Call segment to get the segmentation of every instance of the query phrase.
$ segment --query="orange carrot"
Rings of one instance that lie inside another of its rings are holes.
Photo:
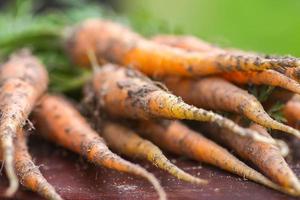
[[[166,91],[137,71],[131,69],[121,68],[111,64],[107,64],[101,68],[97,68],[94,73],[92,80],[92,90],[91,92],[95,94],[99,106],[111,116],[116,117],[121,117],[137,119],[148,119],[157,117],[175,119],[185,119],[210,122],[213,122],[224,128],[231,130],[237,134],[254,138],[258,140],[270,143],[274,143],[275,141],[269,138],[263,137],[254,131],[247,130],[239,126],[230,120],[212,112],[189,105],[185,103],[179,98]]]
[[[227,111],[234,112],[245,115],[250,119],[257,123],[269,128],[280,130],[294,135],[300,138],[300,132],[288,126],[274,120],[266,113],[263,107],[257,99],[246,91],[234,85],[227,81],[217,77],[211,77],[194,80],[186,78],[171,77],[163,79],[163,80],[167,87],[175,94],[183,98],[183,100],[190,104],[203,108],[208,109]]]
[[[299,95],[295,95],[293,98],[286,103],[283,109],[283,114],[284,116],[287,120],[288,124],[298,129],[300,128],[300,97]]]
[[[281,73],[274,70],[264,70],[266,71],[258,72],[233,72],[220,74],[221,77],[231,82],[233,82],[239,84],[249,84],[262,85],[262,84],[276,87],[280,87],[286,89],[295,93],[300,94],[300,85],[297,81],[282,74]]]
[[[168,172],[179,179],[192,183],[199,184],[206,184],[208,181],[201,179],[197,178],[183,171],[170,162],[163,154],[160,149],[149,141],[144,139],[139,136],[133,131],[127,128],[116,123],[110,122],[106,122],[102,129],[101,135],[108,144],[107,145],[115,151],[130,157],[141,159],[144,159],[149,161],[158,167]]]
[[[110,151],[103,140],[88,124],[76,109],[65,99],[57,96],[46,95],[42,100],[40,107],[36,108],[33,118],[36,123],[37,129],[42,136],[49,140],[73,151],[85,157],[90,161],[96,164],[104,166],[108,168],[123,172],[129,173],[146,178],[155,188],[159,195],[160,199],[166,199],[166,195],[158,181],[153,175],[138,165],[133,164],[123,159]]]
[[[39,97],[43,94],[47,87],[48,81],[48,77],[47,72],[42,64],[34,57],[26,51],[21,52],[12,56],[9,61],[1,66],[0,71],[1,90],[0,95],[0,110],[1,114],[0,123],[0,138],[2,155],[4,160],[6,173],[10,182],[10,185],[6,192],[6,196],[12,196],[18,188],[18,182],[13,165],[14,155],[13,137],[15,137],[17,132],[25,123],[29,114],[30,113]]]
[[[184,155],[196,160],[210,164],[218,167],[222,169],[246,178],[274,189],[293,195],[299,195],[290,189],[282,188],[273,183],[265,177],[239,160],[230,153],[227,150],[216,144],[210,140],[205,138],[201,134],[190,129],[186,126],[178,121],[169,121],[165,120],[160,122],[148,121],[142,121],[137,125],[138,133],[142,136],[150,140],[156,144],[163,149],[179,155]]]
[[[245,160],[249,160],[257,166],[271,179],[280,185],[285,188],[289,188],[300,194],[300,183],[296,175],[292,171],[287,164],[281,154],[279,149],[273,145],[257,142],[251,141],[246,138],[238,137],[230,132],[225,130],[220,129],[214,125],[210,124],[211,125],[204,125],[204,129],[207,134],[223,143],[228,146],[232,149],[240,156]],[[267,137],[271,137],[266,130],[262,127],[258,125],[254,124],[250,128],[257,131],[263,135]]]
[[[232,54],[213,52],[191,52],[178,48],[170,47],[166,45],[162,45],[144,38],[124,27],[116,23],[105,21],[98,19],[90,19],[83,22],[74,29],[72,33],[67,34],[67,50],[74,61],[79,64],[87,66],[90,63],[87,54],[90,50],[96,53],[98,61],[107,61],[129,67],[133,67],[146,74],[151,76],[162,75],[197,76],[201,76],[232,71],[236,71],[263,70],[273,68],[278,68],[295,67],[300,66],[300,60],[293,58],[282,58],[270,59],[257,56],[238,54]]]
[[[196,37],[188,35],[187,36],[169,35],[158,35],[152,38],[151,39],[151,40],[160,44],[168,45],[169,46],[176,47],[187,50],[188,51],[197,51],[201,52],[216,51],[222,52],[226,51],[218,47],[202,40]]]
[[[297,68],[289,69],[288,68],[283,70],[282,73],[288,77],[289,77],[298,82],[299,84],[300,80],[300,67],[295,67]]]
[[[27,188],[33,191],[38,193],[43,197],[46,199],[51,200],[62,200],[62,199],[59,194],[58,195],[52,185],[51,186],[43,176],[37,166],[34,164],[30,155],[27,148],[26,139],[24,135],[23,131],[18,131],[17,135],[15,139],[15,169],[18,175],[20,182]]]
[[[286,74],[282,74],[274,70],[266,70],[258,72],[259,71],[239,72],[240,71],[220,73],[222,74],[218,75],[225,79],[238,84],[247,84],[249,83],[259,85],[263,84],[272,86],[279,87],[292,91],[292,92],[300,94],[300,86],[298,82],[300,78],[297,78],[297,71],[299,68],[288,68],[284,70]],[[191,36],[180,36],[164,35],[153,37],[153,41],[163,44],[184,49],[189,51],[208,52],[210,51],[227,53],[232,54],[240,54],[256,56],[254,53],[245,52],[237,50],[228,49],[224,49],[214,46],[195,37]]]

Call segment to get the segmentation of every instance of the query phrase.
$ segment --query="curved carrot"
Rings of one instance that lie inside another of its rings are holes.
[[[146,74],[151,76],[162,75],[197,76],[209,75],[229,71],[236,71],[263,70],[272,68],[287,67],[293,67],[300,66],[300,60],[292,58],[282,58],[270,59],[257,56],[238,54],[232,54],[212,52],[189,52],[181,49],[158,44],[158,43],[145,39],[128,29],[116,23],[105,21],[98,19],[90,19],[83,22],[75,28],[67,37],[67,49],[73,60],[79,64],[84,65],[89,65],[88,52],[92,51],[96,53],[98,61],[106,61],[122,65],[129,67],[133,67]]]
[[[18,188],[18,180],[15,173],[13,165],[14,155],[13,139],[18,131],[25,123],[38,98],[43,94],[47,87],[48,81],[48,75],[43,65],[34,57],[28,52],[23,51],[13,56],[12,55],[9,61],[2,65],[0,69],[1,92],[0,93],[0,110],[1,114],[0,123],[0,132],[1,152],[2,150],[6,173],[10,182],[10,185],[6,192],[6,196],[12,196]]]
[[[300,138],[300,132],[271,118],[265,111],[263,107],[257,99],[246,91],[234,85],[227,81],[217,77],[211,77],[194,80],[186,78],[172,77],[163,79],[163,81],[169,89],[177,95],[183,98],[183,100],[190,104],[203,108],[207,109],[220,110],[234,112],[245,115],[250,119],[259,124],[263,125],[265,127],[280,130],[294,135]]]
[[[225,72],[218,75],[227,80],[239,84],[250,84],[248,83],[259,85],[263,84],[283,88],[299,94],[300,94],[300,84],[296,81],[300,80],[300,73],[299,68],[285,68],[285,74],[283,74],[274,70],[255,71],[241,72],[237,71],[233,72]],[[184,49],[189,51],[210,52],[208,51],[221,52],[226,52],[230,54],[238,54],[251,55],[255,56],[255,54],[241,51],[237,50],[228,49],[224,49],[214,46],[195,37],[191,36],[181,36],[163,35],[153,37],[153,41],[163,44]]]
[[[183,124],[178,121],[169,121],[165,120],[160,122],[148,121],[142,121],[137,125],[138,133],[142,136],[150,140],[156,144],[163,149],[176,154],[180,155],[184,155],[193,159],[213,165],[225,170],[266,186],[292,195],[298,195],[293,191],[289,189],[282,188],[273,183],[261,174],[249,167],[234,156],[225,149],[218,145],[212,141],[204,137],[198,132],[192,130]]]
[[[155,188],[159,195],[160,199],[166,199],[166,195],[158,181],[153,175],[138,165],[128,162],[110,151],[103,140],[88,124],[76,109],[65,99],[57,96],[46,95],[43,98],[40,105],[33,114],[33,118],[36,123],[37,129],[42,136],[46,138],[87,158],[89,161],[102,166],[122,172],[130,173],[139,176],[146,178]]]
[[[129,157],[148,160],[149,161],[158,167],[166,171],[181,180],[196,184],[206,184],[208,181],[201,179],[197,178],[183,171],[170,162],[163,154],[159,148],[149,141],[144,139],[139,136],[133,131],[125,127],[115,123],[111,122],[106,122],[103,126],[102,130],[101,135],[108,144],[109,147],[116,151]]]
[[[237,134],[252,137],[258,140],[270,143],[274,143],[275,141],[269,138],[268,139],[253,131],[242,128],[230,120],[212,112],[189,105],[185,103],[179,98],[166,91],[137,71],[131,69],[121,68],[111,64],[107,64],[100,69],[95,70],[92,80],[92,93],[95,93],[99,106],[110,115],[116,117],[123,117],[137,119],[147,119],[157,117],[176,119],[185,119],[210,122],[213,122],[224,128],[231,130]]]
[[[247,160],[249,160],[257,166],[271,179],[283,187],[293,189],[296,193],[300,194],[300,183],[296,175],[292,171],[281,155],[280,150],[276,147],[272,145],[252,141],[245,138],[239,137],[228,131],[219,128],[211,124],[212,125],[204,125],[205,132],[221,142],[228,146],[235,151],[238,155]],[[262,127],[258,125],[254,124],[250,128],[257,131],[263,135],[267,137],[271,137],[266,130]]]
[[[62,199],[59,194],[58,195],[52,185],[48,183],[46,179],[45,179],[36,165],[34,164],[30,155],[27,148],[26,139],[24,135],[23,131],[18,131],[18,132],[15,139],[15,159],[14,157],[15,163],[15,169],[18,175],[20,182],[27,188],[33,191],[38,193],[43,197],[46,199],[51,200],[62,200]]]

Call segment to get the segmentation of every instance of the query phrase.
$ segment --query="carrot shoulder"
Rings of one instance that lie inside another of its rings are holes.
[[[254,96],[250,94],[246,91],[238,87],[227,81],[217,77],[209,77],[195,80],[186,78],[172,77],[164,78],[163,81],[169,89],[177,95],[183,98],[183,100],[192,105],[203,108],[207,109],[227,111],[232,112],[238,113],[244,115],[255,122],[269,128],[280,130],[294,135],[300,138],[300,132],[293,128],[279,122],[271,118],[265,111],[263,107],[259,101]]]
[[[18,181],[13,166],[14,154],[13,139],[16,135],[17,131],[25,124],[28,116],[35,105],[39,97],[44,93],[47,88],[48,80],[48,75],[43,65],[34,57],[28,52],[23,51],[11,57],[8,62],[4,63],[1,67],[0,72],[1,89],[0,96],[0,109],[1,113],[0,124],[0,135],[1,149],[5,165],[6,173],[10,182],[10,186],[6,192],[6,196],[12,196],[18,187]]]
[[[164,90],[152,81],[137,71],[131,69],[121,68],[110,64],[104,66],[95,70],[92,80],[92,92],[96,97],[98,105],[108,114],[113,117],[139,119],[161,118],[180,119],[195,120],[200,121],[213,122],[224,128],[231,130],[237,134],[245,136],[249,136],[262,141],[270,143],[274,143],[275,141],[269,138],[263,137],[254,131],[247,130],[239,126],[230,120],[212,112],[186,104],[178,97]]]
[[[111,122],[106,122],[103,126],[102,130],[101,135],[108,144],[109,147],[115,151],[125,155],[129,157],[148,160],[149,161],[158,167],[168,172],[172,175],[176,177],[181,180],[196,184],[206,184],[208,181],[201,179],[197,178],[183,171],[170,162],[163,154],[159,148],[149,141],[144,139],[139,136],[133,131],[121,125]]]
[[[34,164],[30,155],[27,148],[26,139],[24,135],[23,131],[18,131],[17,135],[16,136],[14,144],[15,144],[15,168],[22,186],[23,185],[27,188],[35,192],[36,192],[46,199],[51,200],[63,200],[60,196],[55,190],[52,185],[51,186],[43,176],[37,166]]]
[[[109,150],[104,141],[89,125],[88,123],[80,114],[66,99],[57,96],[45,95],[42,100],[40,106],[36,108],[33,117],[37,129],[42,136],[49,140],[75,152],[87,158],[89,161],[102,166],[122,172],[129,173],[146,178],[155,188],[159,195],[160,199],[166,199],[165,193],[158,181],[153,175],[138,165],[133,164],[123,159]]]
[[[90,19],[83,22],[74,29],[67,39],[67,49],[73,60],[78,63],[85,66],[89,65],[89,60],[87,54],[90,51],[95,51],[98,61],[107,61],[129,67],[133,67],[150,76],[165,75],[194,76],[201,76],[225,72],[226,71],[236,71],[263,70],[271,68],[286,67],[294,67],[299,66],[299,60],[292,58],[270,59],[257,56],[236,54],[234,55],[221,52],[189,52],[185,50],[164,45],[146,39],[126,28],[116,23],[108,21],[104,21],[99,19]]]
[[[204,162],[218,167],[222,169],[246,178],[255,182],[262,184],[266,186],[292,195],[296,195],[293,191],[279,187],[264,176],[248,166],[239,160],[225,149],[218,145],[212,141],[204,137],[198,132],[192,130],[183,124],[178,121],[166,121],[154,122],[156,121],[141,121],[137,126],[138,133],[142,136],[148,139],[163,149],[176,154],[186,156],[198,161]]]

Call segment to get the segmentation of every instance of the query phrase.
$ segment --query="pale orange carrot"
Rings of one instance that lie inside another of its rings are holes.
[[[91,93],[94,93],[99,106],[109,115],[115,117],[121,117],[137,119],[148,119],[158,117],[162,118],[195,120],[200,121],[213,122],[224,128],[231,130],[237,134],[254,138],[258,140],[270,143],[274,143],[275,141],[269,138],[264,137],[254,131],[247,130],[239,126],[230,120],[212,112],[189,105],[185,103],[178,97],[166,91],[137,71],[131,69],[121,68],[111,64],[107,64],[101,68],[97,68],[94,73],[92,80],[92,89]]]
[[[192,130],[183,124],[178,121],[169,121],[165,120],[161,121],[152,121],[148,120],[137,123],[137,129],[139,134],[144,137],[150,140],[161,148],[170,152],[180,155],[184,155],[193,159],[213,165],[225,170],[266,186],[292,195],[298,195],[300,194],[288,188],[283,188],[273,183],[268,179],[264,176],[248,166],[239,160],[225,149],[218,145],[212,141],[204,137],[198,132]]]
[[[120,153],[132,158],[144,159],[149,161],[158,167],[168,172],[172,175],[176,177],[181,180],[196,184],[206,184],[207,181],[193,176],[185,172],[177,167],[168,160],[164,155],[159,148],[149,141],[144,139],[139,136],[133,131],[119,124],[111,122],[106,122],[102,127],[101,135],[108,144],[109,147],[113,150]]]
[[[22,185],[31,190],[38,193],[39,194],[43,197],[48,200],[63,200],[60,196],[55,190],[52,185],[51,186],[43,176],[38,168],[33,162],[31,157],[28,151],[26,142],[26,138],[24,135],[23,131],[18,131],[17,136],[16,134],[14,145],[15,143],[15,158],[14,156],[15,162],[15,169]]]
[[[42,100],[40,105],[33,114],[33,119],[40,135],[51,141],[75,152],[87,158],[89,161],[102,166],[122,172],[129,173],[146,178],[155,188],[159,195],[160,199],[166,199],[166,195],[158,181],[153,175],[138,165],[133,164],[123,159],[109,150],[104,141],[89,125],[88,123],[80,114],[66,99],[57,96],[45,95]]]
[[[273,145],[257,142],[252,141],[241,137],[237,137],[229,131],[223,130],[211,124],[209,125],[203,125],[205,132],[215,139],[226,145],[232,149],[240,156],[246,160],[250,160],[272,180],[280,185],[285,188],[289,188],[300,194],[300,183],[297,177],[289,167],[282,156],[279,149]],[[262,127],[258,125],[254,124],[250,128],[257,131],[263,135],[267,137],[271,137],[266,130]]]
[[[14,157],[13,137],[15,137],[17,132],[26,122],[28,116],[35,105],[37,100],[44,92],[47,88],[48,80],[47,72],[41,63],[26,50],[12,56],[9,61],[3,64],[0,69],[0,79],[1,83],[0,98],[0,110],[1,114],[0,123],[0,137],[1,149],[4,161],[6,173],[10,182],[10,185],[6,192],[6,196],[12,196],[18,188],[18,180],[13,167]]]
[[[195,80],[186,78],[174,77],[169,77],[162,80],[166,85],[175,95],[182,97],[184,101],[192,105],[203,108],[207,109],[227,111],[238,113],[244,115],[255,122],[265,127],[280,130],[294,135],[300,138],[300,132],[293,128],[279,122],[271,118],[265,111],[263,107],[256,97],[250,94],[246,91],[234,85],[227,81],[217,77],[209,77]]]

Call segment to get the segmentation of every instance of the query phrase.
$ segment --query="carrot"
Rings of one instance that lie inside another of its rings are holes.
[[[262,70],[281,67],[295,67],[300,65],[300,60],[293,58],[284,58],[272,59],[249,55],[232,54],[213,52],[190,52],[181,49],[159,44],[150,40],[146,39],[126,28],[116,23],[108,21],[104,21],[99,19],[90,19],[83,22],[72,30],[66,37],[66,48],[75,63],[86,66],[90,64],[87,52],[92,51],[96,52],[98,61],[107,61],[129,67],[133,67],[146,74],[151,76],[162,75],[197,76],[209,75],[229,71],[237,71]]]
[[[300,78],[297,78],[297,73],[296,73],[299,68],[288,68],[284,70],[286,74],[283,74],[274,70],[255,71],[241,72],[237,71],[233,72],[227,72],[219,74],[222,78],[238,84],[254,84],[259,85],[263,84],[272,86],[279,87],[292,91],[292,92],[300,94],[300,86],[298,82]],[[222,49],[216,46],[214,46],[195,37],[191,36],[179,36],[165,35],[161,35],[153,38],[152,40],[159,43],[167,45],[184,49],[189,51],[208,52],[210,51],[227,53],[232,54],[238,54],[251,55],[255,56],[255,54],[241,51],[237,50],[227,49]],[[300,77],[300,72],[298,72],[299,76]]]
[[[277,183],[285,188],[290,188],[300,195],[300,183],[296,175],[292,171],[287,164],[281,154],[279,149],[273,145],[256,142],[249,140],[246,138],[239,137],[226,130],[220,129],[212,124],[210,125],[204,125],[204,129],[207,134],[223,143],[232,149],[240,156],[245,160],[249,160],[253,163],[260,169],[270,178]],[[266,130],[262,127],[258,125],[254,124],[250,128],[257,131],[263,135],[267,137],[271,137]]]
[[[298,195],[293,191],[286,188],[282,188],[273,183],[263,175],[251,168],[239,160],[225,149],[218,145],[212,141],[204,137],[198,132],[192,130],[180,122],[178,121],[168,121],[166,120],[158,122],[147,120],[149,121],[141,121],[137,126],[138,133],[142,136],[148,139],[156,144],[161,148],[170,152],[180,155],[184,155],[189,157],[195,160],[207,163],[218,167],[222,169],[246,178],[253,181],[264,185],[271,188],[293,195]]]
[[[239,84],[249,84],[262,85],[262,84],[276,87],[280,87],[286,89],[295,93],[300,94],[300,85],[297,81],[282,74],[281,73],[274,70],[264,70],[266,71],[258,72],[233,72],[220,74],[220,78],[221,77],[231,82],[233,82]]]
[[[263,137],[254,131],[247,130],[239,126],[230,120],[212,112],[189,105],[185,103],[179,98],[166,91],[137,71],[131,69],[121,68],[111,64],[107,64],[100,69],[95,70],[92,80],[92,93],[94,93],[100,107],[109,115],[115,117],[138,119],[148,119],[157,117],[175,119],[184,119],[202,121],[213,122],[224,128],[231,130],[237,134],[254,138],[254,139],[270,143],[274,143],[275,141],[269,138]]]
[[[194,80],[185,78],[173,77],[163,79],[163,81],[169,89],[177,95],[183,98],[183,100],[190,104],[203,108],[208,109],[228,111],[237,113],[242,114],[246,116],[250,119],[259,124],[266,127],[275,129],[283,131],[294,135],[300,138],[300,132],[288,126],[278,122],[270,117],[265,111],[263,107],[257,99],[246,91],[234,85],[227,81],[217,77],[211,77]]]
[[[1,92],[0,93],[0,110],[1,114],[0,123],[0,138],[2,154],[5,165],[6,174],[8,177],[10,184],[6,192],[5,196],[12,196],[18,188],[18,180],[13,166],[14,154],[13,137],[15,137],[17,132],[25,123],[29,114],[33,108],[37,100],[47,88],[48,80],[47,72],[41,63],[27,51],[24,51],[12,56],[7,63],[3,64],[0,69]]]
[[[162,44],[187,50],[188,51],[197,51],[201,52],[216,51],[224,52],[225,51],[216,46],[202,40],[196,37],[188,35],[187,36],[169,35],[158,35],[154,37],[150,39],[151,40],[160,44]]]
[[[197,178],[183,171],[171,163],[163,154],[159,148],[149,141],[144,139],[139,136],[133,131],[127,128],[116,123],[110,122],[106,122],[102,129],[101,135],[108,144],[109,147],[115,151],[125,155],[129,157],[148,160],[149,161],[158,167],[168,172],[179,179],[192,183],[199,184],[206,184],[208,181],[201,179]]]
[[[88,124],[76,109],[65,99],[57,96],[46,95],[42,100],[41,105],[37,108],[33,114],[33,118],[36,124],[37,129],[42,136],[46,138],[87,158],[89,161],[102,166],[122,172],[130,173],[139,176],[146,178],[155,188],[159,195],[160,199],[166,199],[166,195],[158,181],[153,175],[138,165],[133,164],[123,159],[110,151],[103,140]]]
[[[299,83],[300,81],[300,67],[297,67],[293,69],[285,69],[281,72],[285,75],[286,75],[286,76],[291,78]]]
[[[286,103],[283,109],[283,114],[286,119],[287,119],[287,123],[292,126],[298,129],[300,128],[300,97],[299,95],[295,95],[293,98]]]
[[[26,143],[26,139],[24,135],[23,131],[18,131],[15,140],[14,145],[15,143],[15,168],[17,172],[19,179],[24,186],[29,189],[38,193],[43,197],[46,199],[53,200],[62,200],[62,199],[59,194],[58,195],[52,185],[51,186],[43,176],[38,168],[33,162],[31,157],[28,151]]]

